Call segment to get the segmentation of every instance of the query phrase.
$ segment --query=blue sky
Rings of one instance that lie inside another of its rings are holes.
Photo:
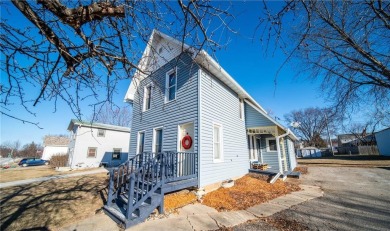
[[[233,1],[233,10],[236,16],[233,26],[238,31],[237,35],[230,35],[231,42],[221,50],[216,51],[217,60],[226,71],[256,100],[267,110],[271,110],[274,115],[280,118],[283,124],[283,115],[293,110],[314,106],[325,106],[324,101],[318,87],[318,83],[312,82],[305,80],[305,76],[296,79],[296,69],[293,65],[288,65],[283,68],[277,80],[277,85],[274,83],[276,71],[280,66],[284,59],[283,55],[277,52],[273,57],[271,55],[265,56],[263,48],[259,40],[251,40],[259,18],[260,6],[259,2],[251,2],[241,3]],[[42,102],[32,109],[36,114],[36,118],[29,114],[21,107],[17,105],[11,108],[13,114],[29,120],[38,122],[43,129],[40,129],[33,125],[28,124],[24,124],[18,121],[1,115],[1,142],[19,140],[24,144],[32,141],[42,143],[43,136],[49,134],[67,134],[67,127],[70,121],[74,116],[66,104],[59,101],[55,112],[54,102]],[[131,79],[121,81],[118,85],[117,93],[114,98],[114,102],[119,106],[124,105],[123,99]],[[82,113],[87,116],[93,113],[88,107]],[[6,77],[2,72],[1,80],[3,81]],[[23,23],[24,18],[19,17],[20,22]]]

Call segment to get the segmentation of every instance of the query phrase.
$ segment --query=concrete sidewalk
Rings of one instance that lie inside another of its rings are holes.
[[[99,169],[88,171],[79,172],[75,173],[59,175],[43,177],[29,179],[23,180],[0,183],[0,189],[3,188],[28,184],[51,180],[60,179],[66,178],[92,174],[103,173],[104,173],[109,171],[103,168],[99,168]]]
[[[182,230],[216,230],[223,227],[232,227],[248,221],[270,216],[276,213],[289,208],[293,206],[312,199],[323,196],[322,190],[318,186],[300,185],[303,190],[277,198],[266,203],[256,205],[245,210],[225,212],[219,212],[213,208],[198,203],[194,204],[188,205],[179,210],[177,215],[171,215],[167,218],[158,219],[146,221],[138,225],[127,229],[130,231],[153,231],[157,230],[161,231]],[[83,230],[99,230],[104,231],[115,230],[119,230],[115,222],[114,222],[107,216],[103,214],[100,214],[67,227],[63,228],[62,231]]]

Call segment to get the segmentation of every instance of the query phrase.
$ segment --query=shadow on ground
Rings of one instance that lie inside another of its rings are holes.
[[[1,221],[0,230],[48,230],[54,227],[59,227],[71,222],[76,219],[85,217],[93,214],[102,207],[106,200],[105,196],[106,195],[107,178],[106,174],[95,175],[55,180],[1,189],[0,201]]]

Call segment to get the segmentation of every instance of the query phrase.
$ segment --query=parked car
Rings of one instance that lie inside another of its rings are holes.
[[[48,161],[36,158],[25,158],[21,160],[18,165],[24,167],[31,166],[48,165],[49,163]]]

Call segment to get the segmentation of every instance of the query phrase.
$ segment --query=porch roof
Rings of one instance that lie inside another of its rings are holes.
[[[255,125],[255,124],[247,126],[247,134],[255,135],[260,134],[270,134],[274,136],[279,136],[289,132],[288,136],[292,139],[294,140],[298,140],[298,139],[294,133],[290,130],[282,125],[271,117],[266,113],[264,111],[260,110],[254,105],[249,101],[245,100],[245,101],[249,106],[257,111],[261,116],[256,119],[263,118],[265,119],[263,120],[267,120],[271,123],[263,123],[264,125],[260,123]],[[257,118],[253,119],[251,120],[257,120],[255,119]]]

